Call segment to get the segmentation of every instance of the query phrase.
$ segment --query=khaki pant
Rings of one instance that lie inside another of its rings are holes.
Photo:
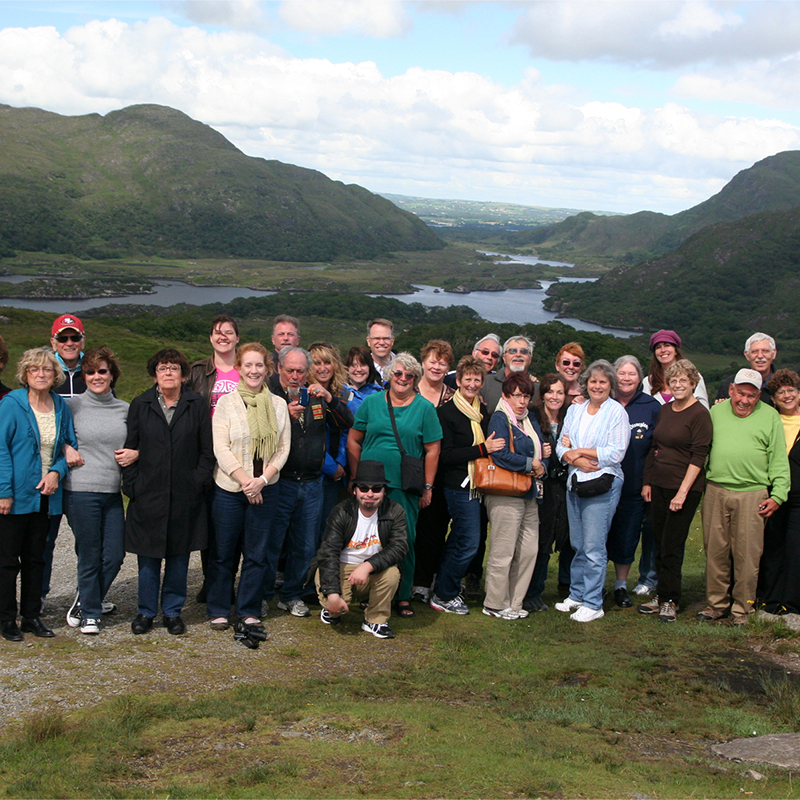
[[[759,564],[763,549],[764,531],[764,518],[759,515],[758,508],[769,496],[766,489],[747,492],[729,490],[708,481],[702,508],[702,518],[706,564],[707,602],[709,607],[725,614],[729,609],[735,617],[753,613],[756,599]],[[731,591],[731,565],[733,569],[733,587]]]
[[[485,595],[484,605],[489,608],[501,610],[509,607],[520,610],[531,580],[538,553],[539,525],[537,500],[494,495],[487,495],[484,500],[487,508],[491,528],[488,557],[485,574]]]
[[[400,581],[400,571],[395,565],[379,573],[372,573],[367,583],[359,586],[352,585],[347,579],[358,564],[340,564],[341,596],[351,609],[353,602],[368,601],[368,607],[365,611],[364,617],[367,622],[375,624],[387,624],[391,613],[391,603]],[[327,600],[320,590],[319,570],[316,571],[315,580],[319,601],[323,608],[327,608]]]

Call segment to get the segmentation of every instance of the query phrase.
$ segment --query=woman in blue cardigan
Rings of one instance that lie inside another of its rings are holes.
[[[71,414],[65,402],[53,389],[65,381],[64,371],[50,349],[39,348],[25,351],[17,367],[17,378],[24,388],[13,391],[4,397],[0,406],[0,634],[9,641],[22,641],[24,631],[40,637],[52,637],[55,633],[40,619],[42,579],[44,570],[44,548],[49,529],[49,515],[62,513],[62,481],[69,471],[64,452],[65,443],[77,448]],[[22,622],[17,626],[16,584],[19,573],[21,577],[20,607]]]

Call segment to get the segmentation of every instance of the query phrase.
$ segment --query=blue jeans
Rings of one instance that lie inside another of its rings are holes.
[[[642,531],[644,518],[650,516],[649,506],[639,493],[621,495],[609,532],[607,543],[608,558],[616,564],[623,565],[632,565]]]
[[[279,489],[273,524],[275,535],[270,537],[271,541],[268,554],[268,563],[264,586],[264,596],[268,601],[274,594],[275,574],[284,539],[287,538],[287,553],[283,584],[279,591],[280,598],[284,603],[301,598],[304,594],[308,572],[321,540],[319,525],[322,501],[322,476],[310,481],[297,481],[283,478],[278,481]]]
[[[235,566],[241,544],[242,564],[236,599],[236,613],[242,619],[261,616],[261,606],[264,593],[264,580],[267,569],[269,547],[279,490],[277,483],[270,486],[264,486],[261,492],[262,503],[257,505],[251,504],[243,492],[232,492],[216,487],[212,508],[215,537],[210,548],[208,573],[207,606],[209,617],[227,617],[229,613]]]
[[[180,616],[186,599],[188,569],[190,554],[167,555],[164,559],[138,555],[138,609],[140,614],[151,619],[157,616],[160,592],[162,613],[164,617]],[[163,583],[161,577],[161,566],[163,560],[164,566]]]
[[[452,522],[443,557],[439,567],[434,590],[436,595],[443,600],[452,600],[461,592],[461,582],[479,547],[481,522],[481,501],[477,498],[470,499],[470,491],[444,488],[444,493]]]
[[[623,480],[614,476],[612,487],[607,493],[593,497],[581,498],[571,490],[567,492],[567,504],[571,543],[576,552],[571,565],[570,597],[590,609],[598,610],[602,608],[602,593],[608,561],[606,541],[611,522],[619,501]]]
[[[75,492],[64,490],[65,512],[73,532],[78,562],[78,589],[80,597],[82,618],[99,619],[102,613],[102,602],[117,575],[124,560],[124,516],[122,496],[118,493]]]

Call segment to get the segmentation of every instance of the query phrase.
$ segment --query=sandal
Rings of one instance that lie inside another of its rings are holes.
[[[212,630],[226,630],[230,627],[230,623],[228,619],[220,617],[214,619],[210,622],[210,626]]]
[[[399,617],[404,618],[411,618],[415,616],[415,612],[409,600],[399,600],[396,605],[396,612]]]

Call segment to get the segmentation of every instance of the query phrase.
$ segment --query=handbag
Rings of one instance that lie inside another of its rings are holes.
[[[398,432],[393,411],[389,390],[387,389],[385,393],[392,427],[401,456],[400,468],[401,472],[401,489],[405,492],[418,496],[422,496],[425,487],[424,460],[408,455],[403,448]]]
[[[474,475],[476,488],[483,494],[513,496],[523,496],[530,491],[532,484],[532,476],[527,474],[506,469],[495,464],[491,456],[487,455],[486,457],[475,459],[475,466]],[[509,445],[511,452],[514,452],[513,433],[509,420]]]
[[[593,497],[601,495],[609,491],[613,484],[614,475],[610,473],[606,473],[596,478],[585,481],[578,481],[576,473],[573,473],[572,480],[572,490],[576,493],[578,497]]]

